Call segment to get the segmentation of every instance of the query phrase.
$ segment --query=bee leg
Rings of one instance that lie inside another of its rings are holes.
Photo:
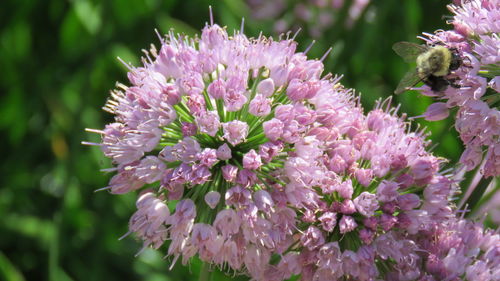
[[[447,80],[440,76],[429,75],[425,80],[424,78],[424,83],[430,87],[432,91],[437,92],[441,92],[445,90],[447,90],[446,89],[450,83]]]
[[[454,88],[460,88],[462,87],[454,82],[461,80],[458,78],[450,78],[452,79],[447,79],[447,81],[449,85],[450,86]]]

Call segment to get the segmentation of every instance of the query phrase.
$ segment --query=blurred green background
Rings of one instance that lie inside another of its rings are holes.
[[[99,1],[83,0],[65,1],[51,0],[43,1],[3,0],[0,4],[0,120],[2,161],[0,179],[0,280],[199,280],[200,263],[194,261],[188,268],[178,264],[169,271],[169,260],[163,259],[166,251],[148,251],[137,257],[133,256],[142,246],[130,236],[119,242],[118,238],[127,231],[128,219],[135,210],[135,194],[112,196],[105,192],[94,193],[95,189],[106,186],[110,176],[98,171],[111,165],[96,148],[81,146],[81,140],[98,141],[98,136],[84,132],[84,128],[101,128],[113,118],[101,109],[116,81],[126,82],[126,69],[116,60],[117,56],[138,66],[142,49],[160,43],[153,29],[165,33],[171,28],[190,35],[198,33],[208,20],[208,6],[212,5],[217,24],[239,29],[241,18],[245,16],[245,33],[256,37],[262,29],[265,35],[272,34],[272,21],[253,20],[244,0],[129,0]],[[388,0],[372,0],[367,9],[369,16],[363,17],[349,31],[340,26],[326,31],[307,55],[319,58],[331,45],[335,48],[326,61],[327,71],[344,75],[343,83],[362,93],[362,104],[369,110],[377,98],[390,96],[403,74],[410,68],[390,48],[397,41],[417,41],[415,37],[421,32],[445,28],[446,1]],[[429,127],[434,144],[439,143],[434,153],[455,160],[459,156],[461,148],[450,120],[431,123],[417,119],[418,124]],[[408,91],[393,102],[402,104],[402,111],[414,116],[423,113],[431,100]],[[303,50],[312,42],[307,33],[302,31],[296,39],[301,43],[298,50]],[[235,280],[216,272],[212,280]],[[248,280],[241,276],[236,280]]]

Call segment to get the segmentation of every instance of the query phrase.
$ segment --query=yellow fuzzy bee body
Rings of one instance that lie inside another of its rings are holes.
[[[429,47],[431,46],[420,45],[408,42],[399,42],[393,45],[393,48],[397,54],[401,56],[407,63],[416,62],[417,65],[416,69],[407,73],[400,82],[394,93],[399,94],[407,90],[422,81],[431,88],[434,92],[440,92],[446,89],[449,85],[453,85],[450,80],[445,78],[452,70],[456,70],[461,64],[461,60],[457,53],[453,50],[440,45]]]

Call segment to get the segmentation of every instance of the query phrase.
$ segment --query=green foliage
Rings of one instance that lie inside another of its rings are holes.
[[[126,81],[126,70],[115,57],[138,66],[142,48],[147,48],[152,42],[158,45],[155,28],[164,33],[171,29],[190,35],[196,34],[208,20],[208,4],[213,6],[216,22],[239,30],[241,17],[245,17],[245,30],[249,35],[272,34],[271,26],[251,19],[249,10],[243,0],[210,1],[206,0],[120,0],[105,1],[77,0],[22,1],[4,0],[0,12],[0,91],[1,156],[0,177],[0,280],[198,280],[201,264],[196,261],[185,267],[179,263],[169,271],[169,260],[163,259],[166,249],[159,251],[148,250],[138,257],[133,257],[142,245],[130,237],[118,242],[118,237],[127,232],[127,222],[135,207],[135,194],[111,196],[105,192],[94,193],[95,189],[105,186],[111,176],[97,171],[111,166],[97,148],[81,146],[81,140],[99,142],[98,136],[84,132],[84,128],[102,128],[112,117],[100,110],[116,81]],[[429,32],[445,26],[440,16],[447,13],[444,1],[388,0],[371,2],[370,8],[376,13],[371,21],[359,21],[350,32],[340,29],[330,30],[316,44],[308,55],[319,57],[332,45],[335,51],[326,59],[327,71],[346,75],[342,82],[362,92],[362,104],[369,110],[377,99],[389,96],[408,67],[390,48],[395,41],[414,40],[421,30]],[[454,130],[450,128],[452,120],[432,123],[419,122],[433,132],[433,140],[442,143],[435,151],[438,155],[456,160],[461,148]],[[431,101],[411,93],[405,93],[394,100],[402,103],[401,110],[412,116],[421,114]],[[248,280],[242,277],[232,278],[216,271],[211,280]],[[299,49],[304,50],[311,41],[303,32],[298,38],[301,43]]]

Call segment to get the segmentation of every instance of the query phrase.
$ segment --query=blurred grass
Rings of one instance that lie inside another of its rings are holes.
[[[244,16],[246,33],[256,37],[261,30],[270,35],[272,25],[252,20],[248,9],[242,0],[205,1],[201,0],[181,1],[142,0],[106,1],[75,0],[71,1],[22,1],[4,0],[0,5],[0,84],[0,119],[2,164],[0,182],[0,280],[197,280],[201,263],[193,262],[188,268],[177,264],[172,271],[168,271],[169,261],[162,258],[166,251],[148,251],[136,258],[135,254],[142,246],[130,237],[120,241],[116,239],[127,231],[128,218],[134,211],[135,194],[112,196],[104,192],[94,193],[95,189],[105,186],[110,177],[97,171],[110,166],[98,149],[81,146],[81,140],[98,141],[97,136],[85,133],[83,128],[102,128],[112,117],[100,110],[115,82],[126,80],[126,69],[116,60],[117,56],[136,65],[140,62],[140,50],[158,42],[154,28],[165,34],[171,28],[194,36],[208,20],[208,5],[213,5],[216,22],[238,30]],[[446,28],[440,15],[446,14],[445,1],[372,1],[369,8],[375,15],[371,21],[359,21],[350,32],[333,28],[320,39],[308,55],[319,58],[332,44],[335,50],[326,60],[327,70],[344,75],[343,83],[362,92],[362,104],[369,110],[377,99],[389,96],[408,67],[390,48],[395,41],[414,41],[419,32]],[[450,121],[429,123],[418,120],[419,124],[429,127],[435,141],[442,143],[435,151],[438,155],[456,160],[461,148]],[[406,93],[394,99],[411,116],[422,114],[430,101],[413,93]],[[301,32],[299,49],[303,51],[312,40]],[[212,280],[233,280],[217,272]]]

